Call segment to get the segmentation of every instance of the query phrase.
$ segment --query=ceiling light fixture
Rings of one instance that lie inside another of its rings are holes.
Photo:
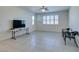
[[[42,12],[46,12],[48,9],[47,7],[43,6],[42,5],[41,10]]]
[[[43,9],[40,11],[44,12],[47,10]]]

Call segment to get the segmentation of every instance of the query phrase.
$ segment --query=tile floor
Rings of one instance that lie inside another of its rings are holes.
[[[33,32],[29,35],[23,35],[16,38],[18,40],[9,39],[1,41],[0,42],[0,52],[78,52],[79,50],[79,48],[76,47],[72,39],[71,42],[68,38],[67,43],[67,44],[65,47],[64,42],[61,36],[61,33],[49,32],[45,32],[41,31],[43,32],[39,31],[34,31],[36,32]]]

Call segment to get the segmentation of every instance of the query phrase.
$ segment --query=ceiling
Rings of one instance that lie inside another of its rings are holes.
[[[69,10],[70,6],[44,6],[48,8],[48,11],[45,12],[54,12],[66,10]],[[41,6],[20,6],[20,8],[30,11],[36,13],[42,13],[41,8]]]

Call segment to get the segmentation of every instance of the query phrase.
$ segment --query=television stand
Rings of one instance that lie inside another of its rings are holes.
[[[18,29],[13,29],[11,30],[12,34],[11,40],[12,39],[16,40],[16,32],[18,32],[24,30],[26,31],[26,34],[29,34],[29,28],[16,28]]]

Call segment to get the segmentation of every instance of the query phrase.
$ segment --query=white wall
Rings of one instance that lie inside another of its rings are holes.
[[[62,27],[63,28],[65,28],[69,27],[68,23],[69,24],[68,20],[69,22],[69,16],[68,18],[69,12],[67,11],[61,11],[59,12],[50,13],[46,14],[36,14],[36,30],[44,31],[48,31],[61,32]],[[55,25],[44,25],[42,20],[42,16],[45,15],[59,15],[59,24],[57,25],[53,24]]]
[[[70,8],[69,15],[69,25],[71,29],[72,27],[72,30],[77,31],[79,31],[79,6],[73,6]],[[79,46],[79,36],[76,36],[76,39]]]
[[[75,30],[79,31],[79,6],[73,6],[75,7],[71,7],[69,13],[69,26],[74,30]]]
[[[7,38],[11,36],[11,32],[10,34],[5,33],[8,32],[11,27],[11,23],[10,25],[11,20],[16,19],[21,19],[26,20],[26,27],[30,27],[30,32],[31,31],[35,30],[34,29],[34,25],[33,27],[32,26],[32,22],[31,24],[32,20],[31,22],[32,18],[31,18],[33,14],[34,16],[34,14],[27,11],[28,10],[23,10],[23,9],[16,7],[14,7],[10,6],[12,7],[8,6],[0,6],[0,40],[3,40],[5,36],[5,38]],[[33,29],[33,30],[31,29],[32,28],[33,28]]]

